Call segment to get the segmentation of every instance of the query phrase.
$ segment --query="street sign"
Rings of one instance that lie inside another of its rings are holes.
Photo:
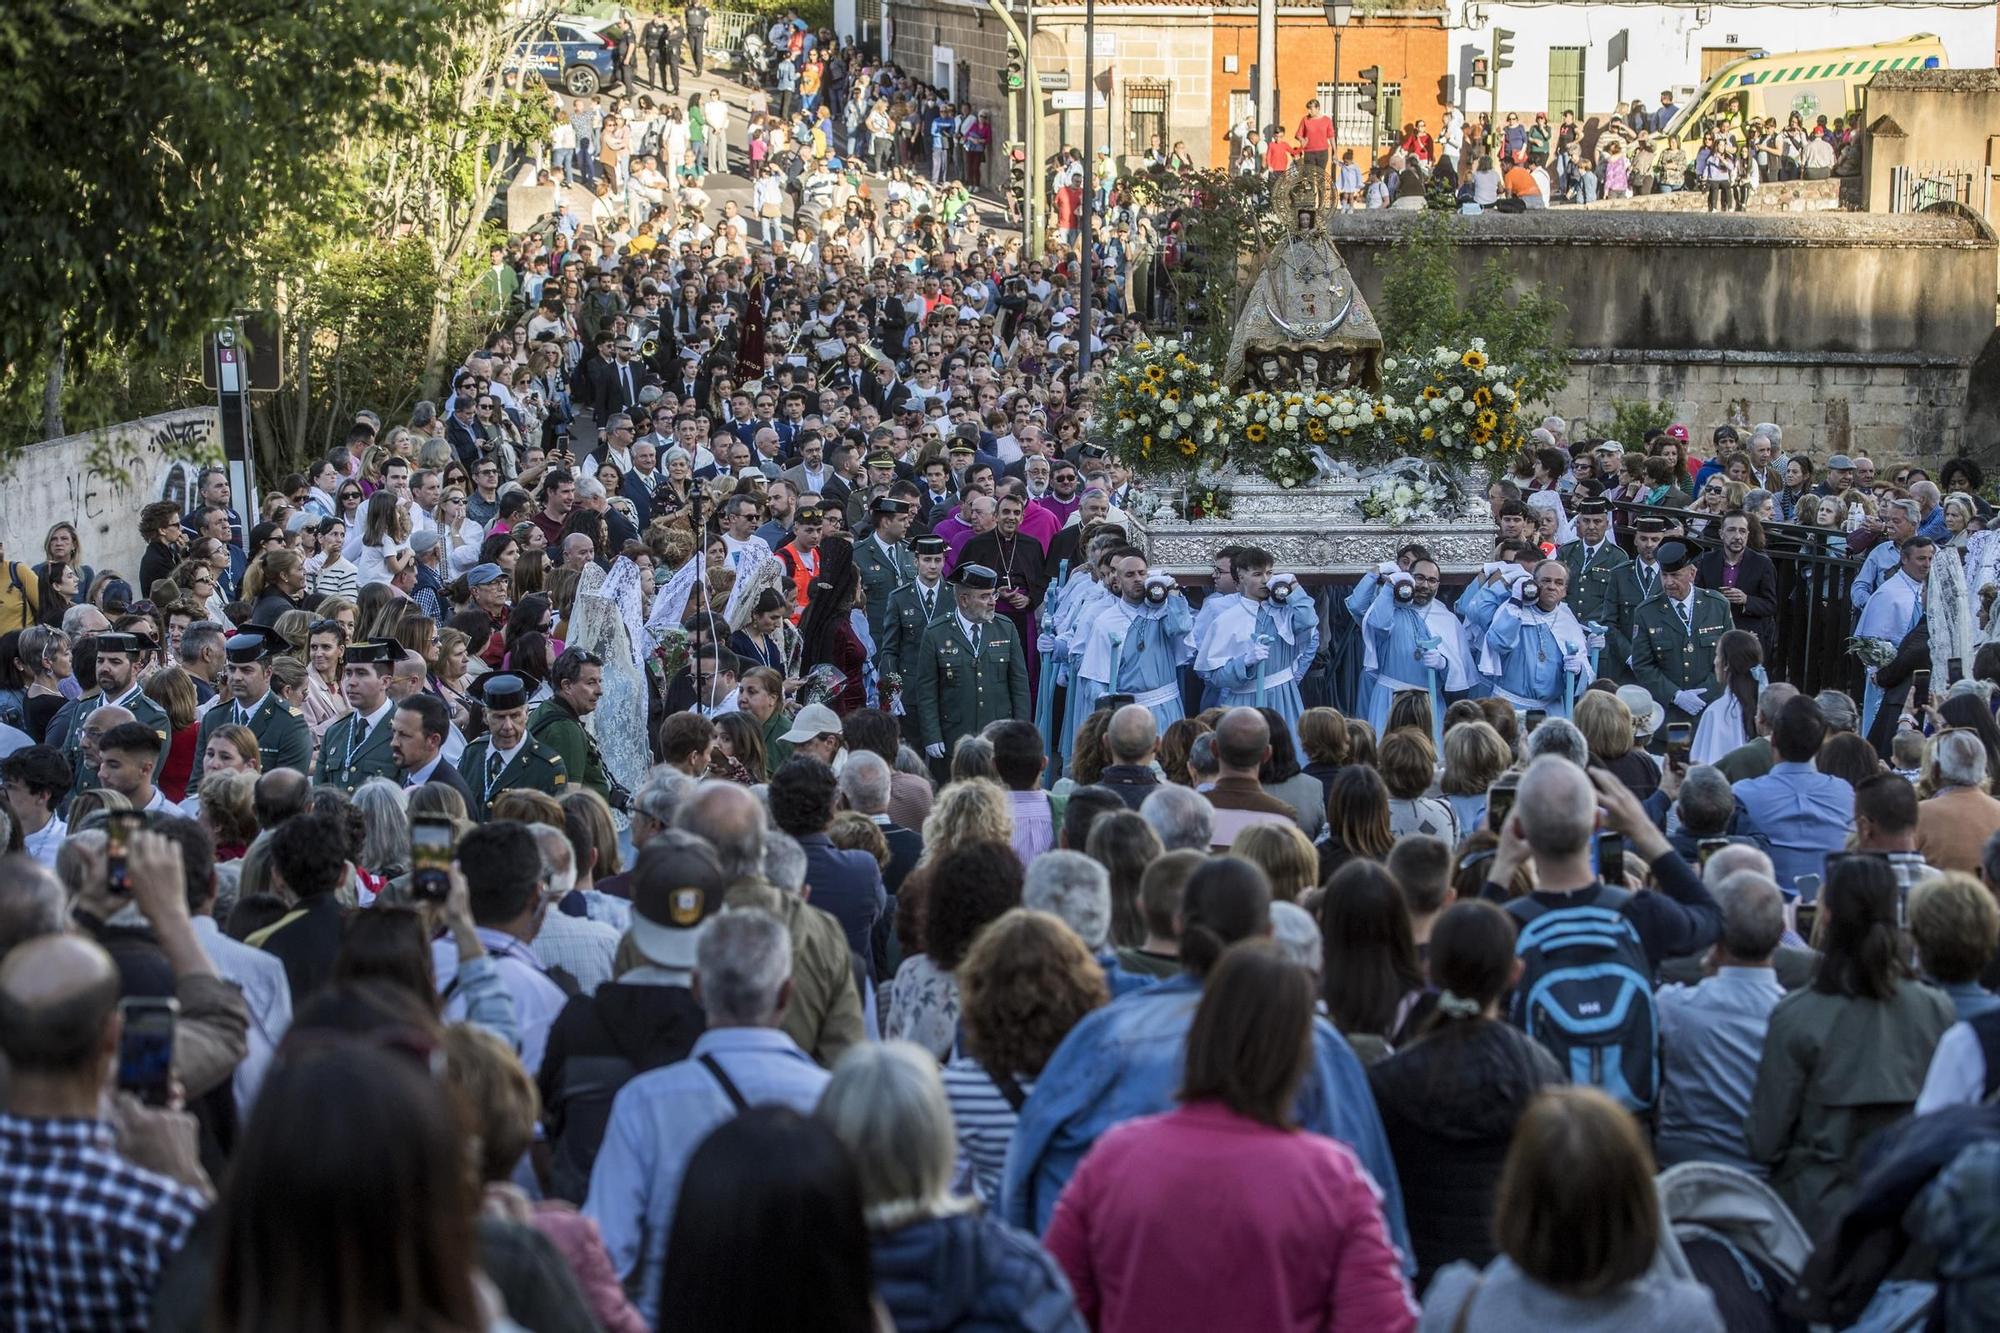
[[[1048,99],[1050,108],[1056,111],[1066,111],[1083,109],[1085,105],[1085,93],[1081,90],[1075,91],[1060,91],[1052,93]],[[1104,94],[1100,91],[1090,94],[1089,110],[1103,110],[1107,104]]]
[[[1115,32],[1094,31],[1092,48],[1095,59],[1114,59],[1117,54],[1117,36]]]
[[[1068,69],[1052,71],[1038,71],[1038,82],[1041,90],[1047,92],[1068,90],[1071,85],[1071,76]]]
[[[218,342],[242,352],[240,363],[248,367],[248,383],[241,386],[252,391],[274,391],[282,387],[282,368],[277,321],[270,312],[254,311],[242,314],[242,346],[236,346],[237,334],[234,326],[225,324],[216,336],[203,340],[203,383],[210,391],[219,389],[216,353]],[[229,336],[226,343],[220,335],[225,329]]]

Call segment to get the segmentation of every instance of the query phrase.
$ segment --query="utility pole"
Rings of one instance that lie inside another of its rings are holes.
[[[1022,128],[1026,164],[1023,205],[1026,250],[1030,258],[1042,258],[1046,201],[1042,198],[1043,128],[1039,76],[1030,42],[1007,8],[1005,0],[988,0],[989,7],[1021,50],[1024,64],[1024,90],[1027,114]]]
[[[1089,370],[1092,350],[1093,244],[1091,225],[1095,170],[1094,139],[1091,100],[1095,94],[1094,65],[1095,39],[1095,0],[1085,0],[1085,73],[1083,103],[1083,156],[1078,235],[1079,307],[1079,335],[1078,369],[1081,374]]]
[[[1277,16],[1276,0],[1258,0],[1257,15],[1257,75],[1255,91],[1257,130],[1262,133],[1278,122],[1278,111],[1276,99],[1277,59],[1276,26]]]

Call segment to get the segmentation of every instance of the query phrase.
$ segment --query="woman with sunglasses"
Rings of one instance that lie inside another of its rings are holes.
[[[359,512],[366,495],[363,483],[355,480],[348,480],[340,483],[335,495],[335,511],[346,523],[352,531],[359,522]]]

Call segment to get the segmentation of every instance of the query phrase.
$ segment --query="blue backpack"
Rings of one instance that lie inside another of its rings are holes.
[[[1620,911],[1631,895],[1607,885],[1589,905],[1547,907],[1527,897],[1508,904],[1520,929],[1515,948],[1524,968],[1513,995],[1512,1021],[1556,1056],[1573,1083],[1593,1085],[1636,1113],[1650,1112],[1657,1098],[1660,1080],[1658,1026],[1650,964],[1635,928]]]

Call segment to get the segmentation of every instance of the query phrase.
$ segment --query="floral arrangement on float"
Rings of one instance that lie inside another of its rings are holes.
[[[1508,378],[1508,368],[1491,361],[1482,338],[1473,338],[1464,348],[1435,347],[1428,355],[1385,359],[1382,370],[1395,391],[1412,408],[1413,430],[1406,440],[1408,454],[1466,471],[1523,448],[1529,435],[1519,411],[1518,386]]]
[[[1257,388],[1234,394],[1222,384],[1213,364],[1193,356],[1179,340],[1138,343],[1110,365],[1094,396],[1097,428],[1115,456],[1162,495],[1162,507],[1187,521],[1229,516],[1229,474],[1261,476],[1287,490],[1326,480],[1351,480],[1368,467],[1386,473],[1359,503],[1364,520],[1398,525],[1462,509],[1466,477],[1492,467],[1527,441],[1517,388],[1476,338],[1461,348],[1438,347],[1427,355],[1384,360],[1385,391],[1337,386],[1297,391]]]

